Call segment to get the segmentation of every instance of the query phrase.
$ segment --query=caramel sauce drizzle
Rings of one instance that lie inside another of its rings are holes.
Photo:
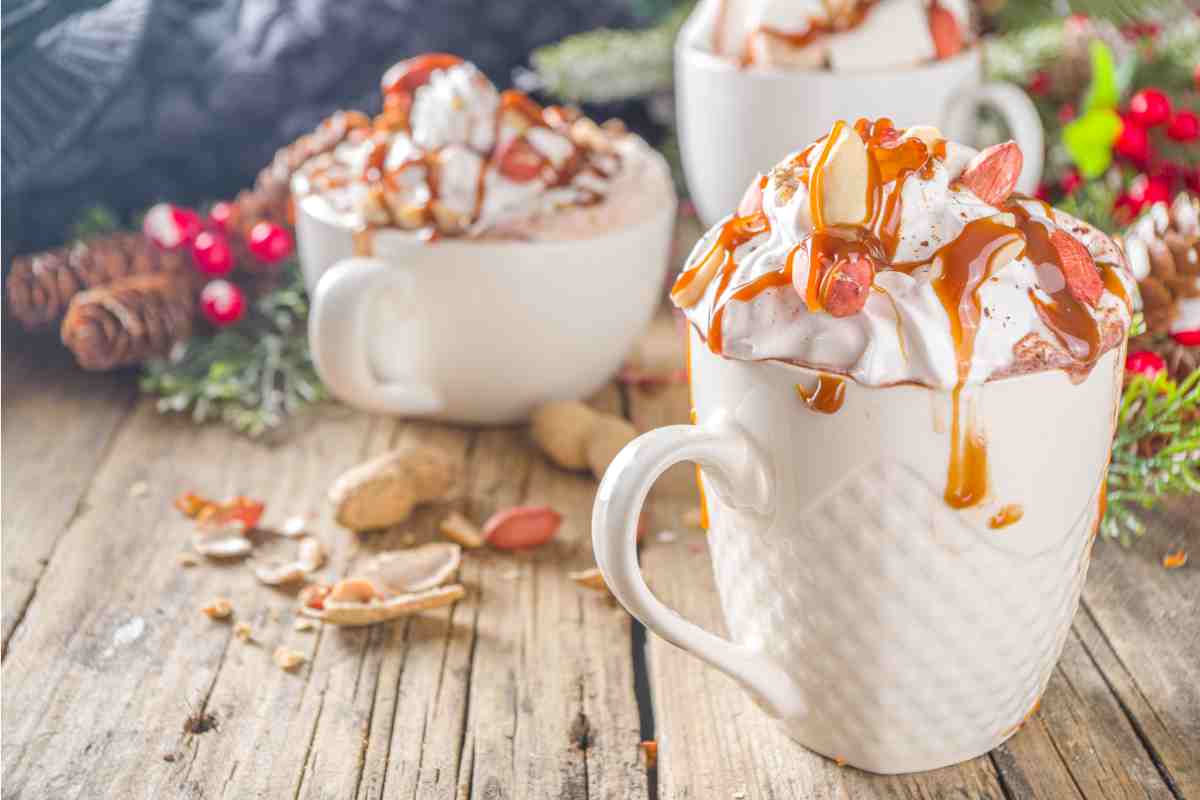
[[[694,390],[692,379],[692,368],[691,337],[690,330],[686,340],[686,366],[689,395],[689,420],[692,425],[697,424],[698,415],[695,409]],[[702,480],[701,466],[697,462],[694,466],[695,474],[695,480],[699,496],[700,526],[706,532],[709,528],[709,516],[707,500]]]
[[[994,258],[998,252],[1024,237],[1019,230],[988,219],[979,219],[968,223],[958,237],[938,251],[934,259],[941,261],[941,273],[933,279],[932,285],[948,317],[956,354],[958,381],[952,393],[951,447],[944,498],[949,506],[962,509],[983,501],[987,491],[988,476],[986,439],[973,420],[965,425],[962,416],[962,393],[969,370],[981,313],[978,289],[991,274]]]
[[[822,373],[818,377],[816,386],[812,392],[808,392],[802,385],[796,384],[795,388],[800,397],[808,408],[816,412],[826,414],[833,414],[840,410],[844,402],[845,396],[845,379]]]
[[[1038,286],[1052,297],[1049,303],[1042,301],[1031,289],[1030,297],[1040,318],[1074,359],[1084,364],[1091,364],[1099,357],[1101,342],[1100,326],[1087,307],[1073,296],[1067,287],[1060,258],[1050,239],[1051,231],[1019,204],[1011,201],[1005,209],[1016,215],[1018,227],[1027,239],[1026,257],[1035,264]]]
[[[1015,523],[1022,519],[1024,512],[1022,507],[1017,504],[1009,504],[1000,508],[998,512],[989,518],[988,523],[988,527],[992,529],[1000,529],[1006,527]]]
[[[747,34],[737,63],[744,68],[755,64],[751,43],[756,36],[765,36],[784,42],[790,46],[797,49],[807,46],[821,37],[834,33],[850,30],[859,26],[877,0],[870,0],[856,5],[845,20],[831,21],[811,20],[808,28],[802,32],[787,32],[768,26],[759,26]],[[722,1],[717,17],[717,27],[714,33],[714,51],[719,55],[722,51],[721,31],[725,20],[727,2]]]
[[[1102,281],[1107,291],[1119,298],[1131,313],[1133,309],[1132,302],[1118,274],[1117,266],[1109,263],[1100,263]]]

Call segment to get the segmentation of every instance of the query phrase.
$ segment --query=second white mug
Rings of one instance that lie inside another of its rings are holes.
[[[684,26],[677,41],[675,56],[676,112],[683,166],[689,191],[702,221],[710,226],[734,207],[754,176],[765,165],[774,164],[804,144],[820,138],[837,119],[889,117],[899,127],[936,123],[950,139],[969,142],[977,108],[982,104],[996,109],[1002,116],[1026,158],[1017,189],[1032,195],[1042,173],[1044,135],[1035,106],[1021,90],[1008,83],[984,82],[980,48],[976,47],[951,58],[911,68],[875,73],[837,73],[824,70],[742,69],[735,62],[706,51],[697,40],[695,17]]]

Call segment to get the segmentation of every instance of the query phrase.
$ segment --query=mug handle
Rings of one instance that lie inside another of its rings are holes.
[[[724,497],[749,497],[749,505],[762,511],[769,503],[769,478],[762,461],[744,435],[734,426],[718,420],[705,426],[673,425],[649,431],[628,444],[611,463],[598,488],[593,514],[592,528],[595,559],[611,592],[626,609],[659,636],[725,672],[759,695],[775,712],[786,718],[802,714],[805,706],[801,693],[787,673],[771,662],[759,648],[721,638],[688,621],[658,600],[650,591],[639,569],[636,546],[638,519],[651,486],[666,469],[681,461],[693,461],[705,468],[710,484]]]
[[[1014,85],[1004,82],[989,82],[976,86],[966,86],[953,95],[943,113],[943,127],[951,136],[961,136],[974,126],[973,114],[980,105],[987,105],[997,110],[1004,119],[1023,155],[1023,167],[1017,182],[1017,191],[1031,195],[1035,193],[1043,171],[1044,149],[1044,132],[1040,117],[1034,104],[1024,92]]]
[[[393,263],[369,258],[352,258],[340,261],[322,275],[313,291],[309,325],[309,338],[314,364],[320,377],[333,394],[368,411],[400,415],[427,415],[442,410],[444,403],[440,393],[431,386],[415,382],[406,384],[380,382],[371,367],[365,345],[368,340],[368,301],[382,290],[393,288],[410,293],[414,290],[411,272]]]

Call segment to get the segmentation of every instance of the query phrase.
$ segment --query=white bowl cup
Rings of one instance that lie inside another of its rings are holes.
[[[544,401],[583,398],[600,388],[613,375],[656,308],[667,269],[675,212],[673,201],[643,221],[590,238],[564,241],[445,240],[423,244],[402,231],[383,229],[374,232],[372,258],[354,257],[354,232],[302,201],[296,213],[299,256],[312,298],[308,335],[317,371],[331,392],[346,403],[373,412],[472,424],[519,423]]]
[[[900,127],[933,124],[955,141],[970,142],[978,106],[994,107],[1002,116],[1026,159],[1016,188],[1032,195],[1042,173],[1044,134],[1035,106],[1021,90],[1009,83],[983,82],[980,48],[973,48],[951,58],[920,66],[875,73],[836,73],[822,70],[744,69],[697,46],[694,30],[699,23],[695,13],[677,38],[675,54],[676,114],[683,166],[690,195],[704,224],[711,225],[733,210],[755,174],[827,133],[837,119],[889,117]]]
[[[611,464],[599,487],[593,518],[594,554],[612,593],[646,627],[739,680],[797,741],[814,751],[876,773],[903,773],[938,768],[984,754],[1015,732],[1046,686],[1074,616],[1095,534],[1120,389],[1123,347],[1107,352],[1081,384],[1056,370],[989,382],[971,392],[976,416],[986,433],[990,484],[985,503],[957,511],[943,501],[950,447],[950,393],[912,385],[877,388],[846,382],[844,404],[836,414],[817,414],[800,401],[795,387],[815,388],[816,372],[780,362],[744,362],[713,355],[693,330],[690,356],[697,423],[650,430],[627,446]],[[664,470],[681,460],[700,463],[710,522],[707,536],[729,640],[686,621],[653,597],[638,569],[636,523],[651,484]],[[992,529],[987,519],[1008,503],[1020,505],[1025,515],[1009,527]]]

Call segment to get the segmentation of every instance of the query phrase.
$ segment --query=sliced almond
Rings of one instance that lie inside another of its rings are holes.
[[[1023,156],[1019,147],[1015,142],[1011,141],[989,147],[978,153],[967,165],[960,177],[960,182],[984,202],[997,208],[1005,202],[1014,190],[1023,166]]]
[[[826,225],[855,225],[865,223],[868,212],[869,168],[869,155],[867,145],[852,127],[842,126],[824,161],[814,165],[813,169],[820,171],[820,202],[822,222]],[[810,187],[816,181],[817,177],[813,175],[810,179]]]
[[[574,582],[579,585],[593,590],[602,591],[608,590],[601,571],[596,567],[579,571],[575,571],[568,573],[568,577]]]
[[[1057,253],[1068,290],[1075,299],[1092,307],[1096,307],[1104,291],[1103,283],[1094,261],[1085,245],[1064,230],[1054,230],[1049,239]]]
[[[451,604],[466,595],[463,587],[459,583],[418,593],[399,595],[383,600],[360,603],[326,601],[324,609],[319,610],[306,607],[300,608],[300,613],[333,625],[348,626],[363,626],[393,620],[426,610]]]
[[[226,619],[232,615],[233,611],[231,602],[225,598],[217,598],[201,608],[202,612],[211,619],[217,620]]]
[[[439,523],[439,529],[443,535],[466,549],[477,549],[482,547],[485,543],[478,527],[460,512],[454,511]]]
[[[372,584],[378,593],[407,594],[424,591],[444,584],[457,573],[461,560],[461,546],[455,543],[433,542],[418,547],[381,553],[369,559],[357,573],[360,578]],[[342,599],[331,594],[330,600]]]
[[[901,141],[914,138],[919,140],[927,146],[927,148],[932,148],[937,141],[942,140],[946,138],[939,129],[933,126],[925,125],[919,125],[906,128],[899,138]]]

